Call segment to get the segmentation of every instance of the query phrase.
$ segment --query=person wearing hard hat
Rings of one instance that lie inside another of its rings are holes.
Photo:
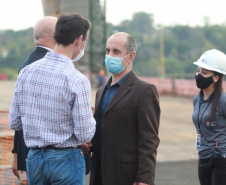
[[[200,90],[200,93],[194,97],[193,103],[194,107],[194,111],[192,117],[194,123],[197,131],[196,144],[198,152],[199,157],[198,172],[199,180],[201,185],[226,185],[226,94],[223,90],[222,83],[223,85],[223,77],[226,73],[226,55],[220,51],[213,49],[203,53],[201,56],[194,64],[198,66],[197,71],[195,77],[197,86]]]

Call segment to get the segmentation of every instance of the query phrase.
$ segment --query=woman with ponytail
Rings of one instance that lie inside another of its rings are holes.
[[[213,49],[212,50],[206,51],[194,64],[198,66],[197,71],[195,77],[197,86],[200,90],[200,93],[194,97],[193,103],[194,107],[194,111],[192,117],[194,123],[197,131],[196,144],[197,149],[199,157],[198,172],[199,180],[201,185],[226,185],[226,93],[223,92],[223,77],[226,73],[226,55],[220,51]]]

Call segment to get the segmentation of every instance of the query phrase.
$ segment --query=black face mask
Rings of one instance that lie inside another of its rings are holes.
[[[204,89],[210,86],[214,81],[213,80],[213,76],[208,77],[206,78],[204,77],[200,74],[196,75],[195,74],[196,84],[199,89]]]

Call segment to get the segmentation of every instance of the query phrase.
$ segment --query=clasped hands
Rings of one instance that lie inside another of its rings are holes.
[[[87,155],[90,151],[91,146],[92,148],[92,141],[88,141],[90,142],[84,143],[81,144],[81,149],[84,155]]]

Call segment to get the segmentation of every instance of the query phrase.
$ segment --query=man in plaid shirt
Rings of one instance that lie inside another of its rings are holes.
[[[79,185],[84,184],[85,167],[84,158],[81,150],[76,148],[80,144],[90,141],[94,135],[96,122],[93,117],[91,107],[91,88],[89,80],[81,73],[75,69],[72,60],[78,61],[83,55],[91,24],[88,20],[77,14],[69,14],[59,17],[57,22],[54,37],[56,40],[56,45],[53,52],[48,52],[45,57],[21,70],[15,87],[15,91],[10,110],[9,120],[11,129],[15,130],[19,130],[23,129],[25,144],[30,150],[26,161],[28,184],[57,184],[66,185],[70,184]]]

